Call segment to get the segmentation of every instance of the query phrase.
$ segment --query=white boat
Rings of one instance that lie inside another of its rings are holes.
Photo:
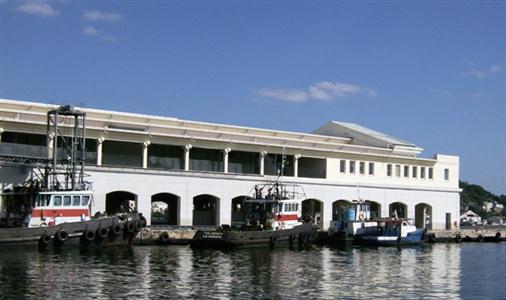
[[[405,219],[390,218],[386,219],[377,219],[377,225],[374,231],[370,231],[364,234],[356,235],[355,238],[354,243],[358,245],[385,246],[416,245],[422,244],[425,231],[423,228],[417,228],[412,224],[414,223],[412,219]]]
[[[351,203],[347,204],[338,220],[331,221],[328,233],[329,236],[328,241],[332,243],[349,243],[353,242],[355,236],[365,234],[376,229],[377,222],[371,219],[371,207],[370,202],[361,200],[353,200]]]

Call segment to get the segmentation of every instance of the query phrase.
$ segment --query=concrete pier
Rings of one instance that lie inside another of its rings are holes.
[[[137,236],[137,237],[134,241],[134,245],[148,245],[159,244],[163,245],[174,244],[188,244],[193,237],[195,233],[198,229],[190,226],[153,226],[144,228]]]
[[[434,230],[428,231],[426,235],[429,242],[434,242],[458,242],[456,243],[465,242],[493,242],[506,241],[506,226],[474,226],[470,227],[465,227],[457,229],[451,230]]]

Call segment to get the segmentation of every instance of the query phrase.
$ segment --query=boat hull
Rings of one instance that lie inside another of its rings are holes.
[[[0,228],[0,246],[4,247],[9,246],[38,247],[41,250],[66,248],[70,246],[77,246],[81,248],[99,248],[109,246],[130,245],[142,226],[145,226],[145,219],[139,214],[134,213],[123,216],[115,216],[96,219],[85,221],[59,224],[55,226],[43,227]]]
[[[395,246],[414,245],[418,245],[423,242],[424,230],[422,229],[418,229],[408,233],[406,237],[393,236],[375,235],[360,235],[356,236],[354,240],[354,244],[364,246]]]
[[[316,239],[318,234],[317,229],[313,224],[306,223],[290,229],[280,230],[250,231],[220,230],[201,230],[197,231],[194,237],[190,242],[191,248],[225,248],[263,246],[267,246],[274,247],[280,245],[307,245],[311,243]]]

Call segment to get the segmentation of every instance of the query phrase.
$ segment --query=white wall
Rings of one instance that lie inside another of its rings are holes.
[[[138,208],[150,221],[151,213],[151,195],[164,192],[174,194],[180,197],[180,225],[192,225],[193,203],[193,197],[203,194],[214,195],[220,199],[219,206],[220,224],[230,224],[231,214],[231,199],[238,196],[250,194],[254,184],[265,181],[266,177],[258,176],[240,176],[221,174],[203,174],[179,172],[162,172],[128,169],[94,168],[88,172],[95,192],[95,209],[101,211],[105,210],[105,195],[110,192],[117,191],[127,191],[138,195]],[[415,218],[415,204],[426,203],[432,206],[432,215],[433,229],[445,229],[445,215],[448,211],[452,216],[452,223],[459,220],[459,194],[458,189],[425,189],[378,185],[361,185],[333,182],[329,184],[327,180],[304,179],[300,178],[296,181],[304,186],[307,198],[318,199],[324,203],[324,224],[327,228],[332,218],[332,203],[339,199],[351,200],[360,198],[381,203],[382,217],[388,217],[388,205],[394,202],[402,202],[408,206],[408,218]],[[293,182],[293,179],[286,179],[285,182]]]

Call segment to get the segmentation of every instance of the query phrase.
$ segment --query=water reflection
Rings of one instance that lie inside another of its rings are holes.
[[[497,280],[489,276],[476,276],[475,268],[479,268],[480,274],[490,273],[501,276],[495,265],[506,265],[506,243],[496,244],[446,244],[402,249],[390,248],[348,248],[344,249],[321,247],[301,251],[285,249],[246,249],[231,251],[193,250],[185,246],[159,247],[137,247],[130,249],[107,249],[100,252],[82,253],[78,251],[70,251],[59,253],[42,253],[9,249],[0,249],[0,290],[5,298],[21,297],[32,298],[72,298],[77,294],[93,298],[188,298],[203,297],[220,299],[237,298],[320,298],[327,299],[346,298],[359,299],[382,298],[444,298],[449,299],[474,296],[479,297],[504,298]],[[487,289],[477,291],[471,287],[486,284]],[[493,259],[494,263],[487,263],[487,259]],[[486,250],[487,256],[479,255]]]

